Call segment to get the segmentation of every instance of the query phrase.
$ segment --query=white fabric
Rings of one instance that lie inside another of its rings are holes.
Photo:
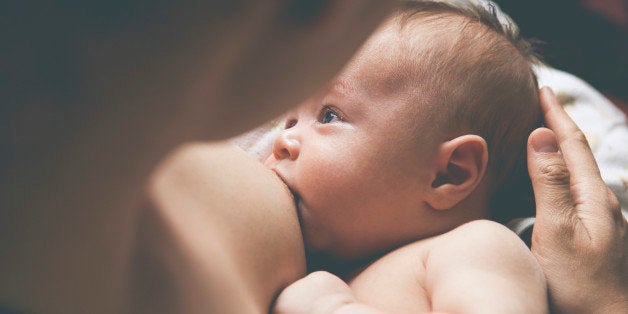
[[[258,160],[262,162],[270,155],[275,138],[279,131],[284,127],[278,120],[269,122],[251,131],[232,139],[232,142],[253,156]]]
[[[628,126],[626,116],[599,92],[593,87],[574,75],[558,70],[546,67],[537,67],[537,73],[540,86],[550,86],[554,91],[563,104],[564,108],[584,133],[587,138],[600,169],[602,178],[619,199],[624,214],[628,216]]]

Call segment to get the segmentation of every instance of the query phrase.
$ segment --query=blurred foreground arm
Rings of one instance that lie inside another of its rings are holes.
[[[30,312],[61,313],[124,313],[134,290],[132,260],[145,243],[138,242],[138,229],[147,219],[140,209],[145,198],[144,187],[152,170],[167,153],[187,140],[223,139],[261,123],[303,100],[335,74],[385,15],[393,1],[307,1],[303,0],[225,1],[167,1],[55,3],[13,2],[4,7],[0,17],[10,27],[3,29],[3,56],[0,116],[0,248],[0,274],[0,303]],[[175,212],[186,204],[162,205],[155,212]],[[213,238],[189,235],[187,239],[203,242]],[[145,241],[160,241],[147,236]]]

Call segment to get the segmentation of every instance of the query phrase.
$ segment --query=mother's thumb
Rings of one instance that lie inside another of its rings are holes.
[[[568,215],[572,213],[573,209],[573,203],[570,190],[570,174],[564,159],[559,150],[557,141],[554,132],[546,128],[540,128],[533,131],[528,140],[528,168],[532,183],[535,197],[537,216],[537,221],[548,219],[556,222],[554,215]]]

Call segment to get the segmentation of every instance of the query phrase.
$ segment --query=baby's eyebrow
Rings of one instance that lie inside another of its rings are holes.
[[[351,93],[354,93],[356,89],[354,86],[344,79],[340,78],[337,78],[332,84],[332,89],[333,91],[346,96],[347,95]]]

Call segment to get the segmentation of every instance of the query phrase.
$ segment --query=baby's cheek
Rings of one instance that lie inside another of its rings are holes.
[[[318,163],[319,167],[309,172],[313,174],[314,181],[313,184],[316,185],[334,195],[334,191],[338,190],[337,193],[340,193],[343,189],[345,187],[356,183],[355,173],[351,164],[342,163],[337,161],[324,160]]]
[[[350,173],[351,169],[343,166],[339,163],[326,159],[318,159],[316,162],[311,164],[315,166],[301,172],[304,176],[301,180],[302,186],[300,187],[302,196],[307,203],[313,207],[312,210],[320,211],[324,209],[330,211],[329,207],[337,207],[343,205],[346,197],[351,197],[351,187],[354,183]]]

